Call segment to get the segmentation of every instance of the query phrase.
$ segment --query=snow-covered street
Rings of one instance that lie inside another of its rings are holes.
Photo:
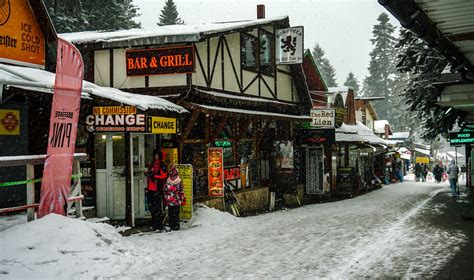
[[[447,184],[405,182],[386,186],[379,190],[351,199],[330,203],[311,205],[245,218],[236,218],[227,213],[208,208],[197,208],[195,220],[190,228],[177,232],[147,234],[123,237],[117,233],[117,229],[105,224],[96,224],[52,215],[34,222],[10,226],[4,219],[0,228],[1,252],[1,274],[6,278],[83,278],[104,277],[148,278],[324,278],[341,279],[370,277],[375,278],[386,277],[403,278],[435,276],[438,272],[468,240],[462,232],[441,229],[428,222],[444,211],[444,205],[434,203],[432,199],[438,195],[447,195],[449,188]]]

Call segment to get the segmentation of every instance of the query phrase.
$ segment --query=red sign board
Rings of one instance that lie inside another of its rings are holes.
[[[216,197],[224,197],[224,179],[223,156],[223,147],[216,147],[214,148],[208,148],[208,178],[209,196]]]
[[[180,47],[175,47],[154,49],[134,50],[128,50],[126,53],[126,64],[127,76],[134,76],[155,75],[181,73],[190,73],[194,72],[195,65],[194,62],[194,50],[193,46],[182,46]]]
[[[237,180],[240,179],[241,176],[240,169],[239,167],[235,167],[231,168],[228,168],[224,170],[224,175],[225,181]]]

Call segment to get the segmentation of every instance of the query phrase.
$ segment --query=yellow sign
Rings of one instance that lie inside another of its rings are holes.
[[[153,117],[148,117],[148,131],[154,134],[176,134],[177,128],[177,123],[175,118]]]
[[[416,157],[416,161],[414,162],[418,163],[422,163],[429,164],[429,157]]]
[[[43,34],[30,6],[27,0],[2,0],[0,4],[0,62],[5,62],[14,64],[44,68],[45,62],[45,43]]]
[[[180,164],[175,166],[178,170],[178,173],[183,183],[185,196],[186,200],[186,204],[180,207],[180,219],[191,219],[193,212],[193,170],[192,165],[188,164]]]
[[[20,110],[0,109],[0,110],[0,135],[20,135]]]
[[[93,107],[93,115],[134,115],[138,112],[137,111],[136,107],[130,106],[105,106],[103,107]]]
[[[166,153],[166,157],[165,157],[164,161],[167,166],[174,165],[176,165],[178,162],[178,149],[176,148],[163,148],[162,151]]]

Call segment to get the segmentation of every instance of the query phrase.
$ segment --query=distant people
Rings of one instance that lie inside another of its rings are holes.
[[[459,169],[455,162],[455,160],[452,160],[449,165],[448,167],[447,174],[448,172],[450,187],[452,192],[452,196],[454,197],[458,197],[459,195],[459,191],[458,193],[457,186],[459,173]]]
[[[466,166],[463,164],[461,167],[461,177],[462,179],[460,180],[465,181],[466,170]]]
[[[420,164],[421,163],[416,163],[414,169],[416,182],[419,182],[421,177],[422,167]]]
[[[169,176],[164,186],[164,200],[165,204],[168,208],[169,221],[169,225],[171,230],[179,230],[180,228],[179,214],[180,206],[185,204],[184,187],[181,179],[175,166],[171,166],[169,173]]]
[[[422,168],[421,175],[422,182],[426,182],[426,180],[428,172],[428,168],[426,164],[422,164]]]
[[[395,167],[394,168],[396,178],[401,182],[403,182],[404,178],[403,177],[403,170],[402,172],[403,165],[401,161],[399,161],[394,164]]]
[[[166,165],[164,161],[165,153],[158,149],[154,149],[154,161],[150,165],[145,173],[148,179],[147,190],[147,200],[148,208],[150,212],[152,217],[151,222],[151,226],[154,230],[162,232],[164,228],[163,223],[163,190],[165,181],[167,178],[167,169]]]
[[[443,173],[443,168],[438,164],[437,163],[433,170],[433,174],[436,182],[439,183],[441,182]]]

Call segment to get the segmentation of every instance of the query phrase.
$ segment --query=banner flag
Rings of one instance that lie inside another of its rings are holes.
[[[80,106],[83,77],[83,61],[80,53],[73,44],[58,38],[56,74],[53,99],[51,113],[47,152],[47,156],[44,167],[39,207],[37,215],[40,218],[50,213],[55,213],[65,215],[64,207],[68,199],[71,181],[72,167],[73,163],[77,129],[80,110]]]

